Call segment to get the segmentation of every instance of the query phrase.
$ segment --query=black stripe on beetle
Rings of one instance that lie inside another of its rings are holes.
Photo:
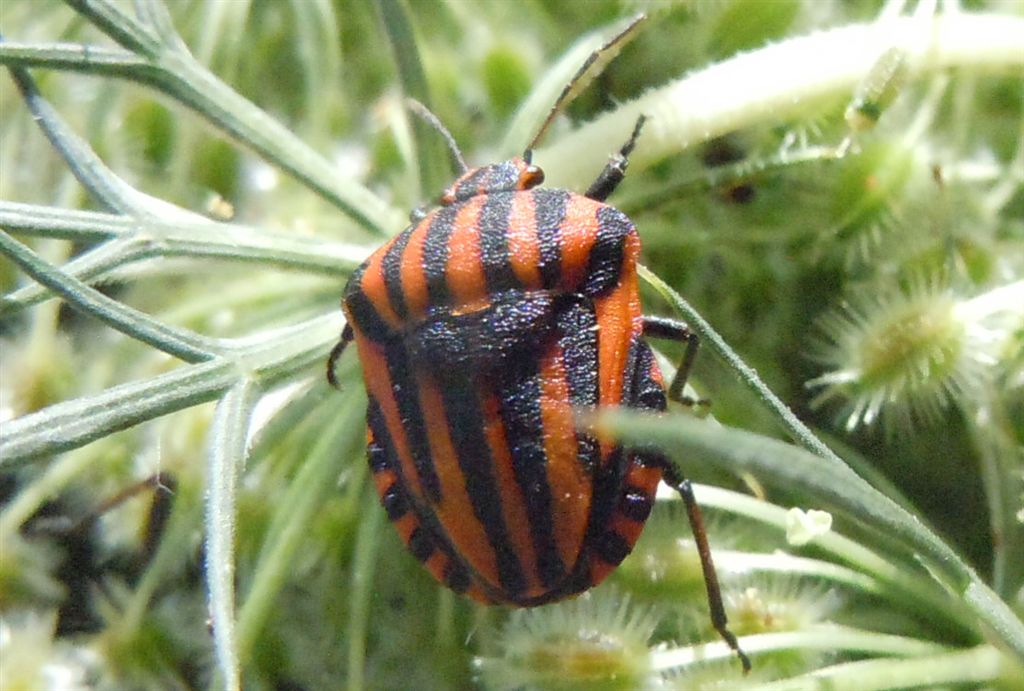
[[[430,222],[429,230],[423,248],[422,268],[426,281],[430,304],[435,305],[447,305],[450,300],[446,270],[449,253],[449,238],[454,228],[454,222],[459,208],[454,206],[440,208]]]
[[[391,307],[400,319],[405,319],[408,315],[403,289],[401,275],[404,253],[412,234],[411,228],[399,235],[381,260],[383,275]]]
[[[559,555],[555,541],[551,494],[547,474],[548,461],[544,444],[544,432],[541,416],[540,391],[541,383],[536,361],[530,357],[511,362],[511,371],[504,376],[498,392],[503,422],[509,447],[514,450],[513,471],[528,513],[530,536],[536,556],[539,580],[547,587],[553,587],[564,577],[566,566]]]
[[[619,504],[619,511],[625,516],[631,520],[636,521],[641,523],[647,520],[653,507],[653,498],[642,488],[631,487],[627,486],[623,492]]]
[[[440,483],[427,436],[425,419],[420,405],[419,392],[414,374],[416,370],[410,366],[404,345],[399,341],[393,341],[386,348],[386,357],[391,384],[392,394],[402,420],[409,449],[419,482],[426,497],[435,504],[442,500]]]
[[[409,501],[404,488],[400,482],[395,482],[388,487],[381,495],[381,502],[385,509],[390,521],[394,522],[405,516],[409,510]]]
[[[457,593],[465,593],[471,585],[472,578],[465,566],[453,559],[447,563],[443,576],[445,585]]]
[[[632,550],[632,545],[627,542],[623,537],[613,530],[608,530],[601,534],[595,541],[594,547],[598,556],[606,562],[614,566],[618,566]]]
[[[612,207],[604,206],[599,209],[597,215],[597,224],[598,230],[595,244],[590,253],[590,262],[587,269],[585,284],[579,289],[583,294],[593,296],[605,293],[617,285],[622,268],[626,238],[635,231],[632,223],[622,212]]]
[[[598,373],[592,364],[598,360],[598,322],[592,306],[589,302],[578,302],[567,305],[559,316],[559,342],[562,353],[562,363],[565,370],[571,404],[577,408],[583,409],[597,405],[599,398]],[[593,473],[599,463],[599,446],[593,437],[577,432],[577,447],[578,461],[586,473]]]
[[[394,457],[393,452],[390,456],[381,439],[382,434],[386,444],[391,444],[377,402],[371,397],[368,402],[367,421],[373,437],[367,445],[367,453],[370,470],[374,474],[390,470],[390,458]],[[381,435],[377,434],[377,429],[381,431]]]
[[[374,341],[383,341],[391,335],[391,330],[380,316],[368,297],[362,290],[361,283],[367,265],[363,264],[353,273],[345,290],[343,301],[349,311],[352,322],[359,324],[360,330],[370,339]]]
[[[415,528],[411,534],[407,545],[409,550],[416,559],[421,562],[426,562],[434,553],[437,548],[434,538],[427,529],[420,525]]]
[[[488,444],[483,432],[482,406],[473,383],[461,373],[453,373],[441,392],[448,421],[448,428],[475,517],[481,523],[497,562],[499,582],[502,590],[514,597],[526,588],[526,582],[521,563],[512,544],[502,511],[502,498],[498,490]]]
[[[540,261],[539,268],[544,288],[554,288],[561,278],[561,228],[570,194],[564,190],[537,189],[532,191],[535,213],[536,230],[540,253]]]
[[[510,193],[494,193],[486,196],[479,220],[479,226],[488,228],[489,232],[480,234],[480,253],[489,293],[498,293],[521,287],[511,264],[508,239],[509,220],[514,195]]]

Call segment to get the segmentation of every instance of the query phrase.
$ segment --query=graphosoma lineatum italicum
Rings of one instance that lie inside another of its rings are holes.
[[[640,117],[631,136],[584,194],[539,187],[544,173],[531,163],[531,149],[546,128],[550,115],[522,157],[467,170],[450,134],[421,105],[417,109],[445,136],[463,170],[429,213],[413,212],[413,224],[371,255],[350,277],[341,304],[348,322],[327,366],[332,384],[334,364],[349,343],[355,341],[368,395],[368,457],[382,505],[410,551],[440,583],[479,602],[531,607],[574,596],[601,582],[631,552],[651,511],[657,485],[663,478],[682,494],[699,550],[714,626],[749,670],[750,664],[728,627],[701,517],[690,486],[660,454],[626,449],[576,429],[574,410],[594,406],[622,406],[659,412],[666,408],[666,389],[645,336],[687,341],[686,352],[669,391],[680,397],[698,343],[685,324],[641,315],[637,273],[640,239],[629,217],[604,202],[621,181],[645,119]],[[555,113],[595,58],[595,53],[552,108]]]

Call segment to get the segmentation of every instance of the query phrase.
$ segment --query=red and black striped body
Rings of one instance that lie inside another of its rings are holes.
[[[382,503],[409,549],[440,582],[479,601],[530,607],[574,595],[600,582],[629,554],[647,519],[662,472],[659,459],[629,452],[576,431],[574,408],[618,405],[662,411],[666,400],[661,375],[644,339],[636,267],[640,244],[635,227],[623,213],[599,201],[563,190],[537,188],[542,172],[519,158],[466,172],[441,198],[441,205],[375,252],[350,278],[342,304],[357,346],[368,393],[369,458]]]

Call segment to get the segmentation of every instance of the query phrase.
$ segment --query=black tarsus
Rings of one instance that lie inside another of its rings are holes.
[[[349,344],[354,338],[354,333],[350,324],[346,324],[341,334],[339,341],[331,350],[327,360],[327,381],[334,389],[340,389],[339,383],[336,377],[335,370],[337,362]]]
[[[624,178],[628,163],[628,158],[634,149],[643,126],[646,120],[646,116],[640,115],[637,120],[632,133],[630,137],[617,154],[611,157],[605,167],[594,182],[589,187],[584,196],[597,201],[605,201],[614,191]]]

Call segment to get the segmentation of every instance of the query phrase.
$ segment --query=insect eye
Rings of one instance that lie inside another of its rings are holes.
[[[529,189],[543,183],[544,179],[544,172],[540,167],[533,165],[528,165],[523,172],[520,179],[521,189]]]

